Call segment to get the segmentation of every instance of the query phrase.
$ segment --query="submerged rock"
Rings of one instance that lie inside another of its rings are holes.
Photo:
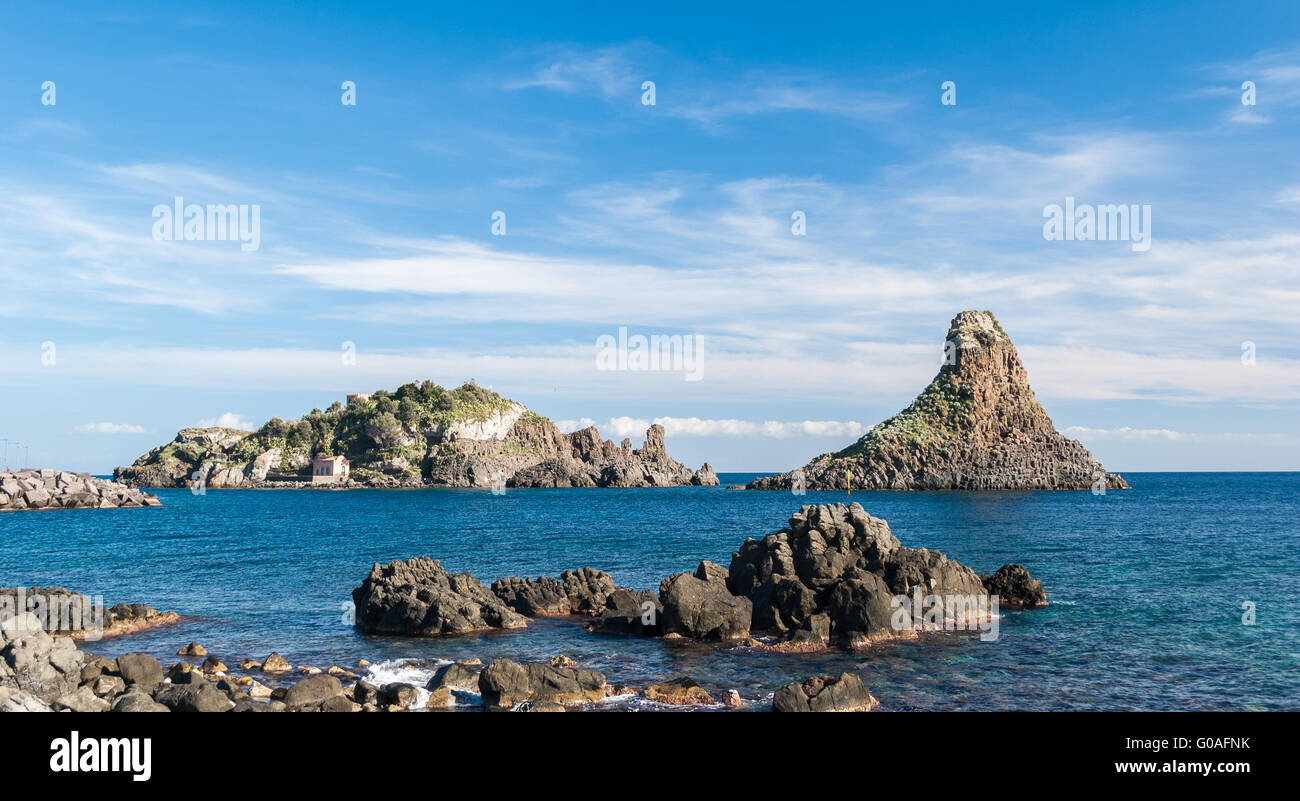
[[[526,619],[510,608],[469,573],[449,574],[438,561],[425,557],[416,557],[406,561],[398,560],[383,566],[376,563],[362,585],[352,591],[356,609],[356,626],[365,633],[425,636],[462,633],[495,628],[520,628],[526,625]]]

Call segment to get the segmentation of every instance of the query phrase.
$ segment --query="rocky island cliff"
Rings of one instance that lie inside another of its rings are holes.
[[[347,405],[337,402],[324,411],[314,410],[296,422],[274,418],[253,432],[217,427],[183,429],[173,441],[143,454],[132,466],[115,468],[114,480],[133,487],[186,487],[200,481],[208,488],[268,488],[312,486],[313,461],[328,456],[345,456],[350,466],[346,479],[316,486],[423,487],[653,487],[718,484],[718,479],[707,462],[696,472],[674,460],[666,453],[663,426],[652,425],[641,448],[633,448],[629,438],[618,444],[602,438],[594,426],[566,435],[548,419],[471,382],[450,391],[430,381],[406,384],[391,392],[381,390],[369,395],[350,396]]]
[[[810,490],[1000,490],[1023,489],[1062,490],[1129,488],[1122,476],[1108,473],[1083,445],[1060,434],[1035,396],[1015,346],[990,311],[963,311],[952,320],[946,339],[944,363],[938,374],[909,407],[874,427],[853,444],[837,452],[823,454],[799,470],[754,480],[747,488],[788,490],[800,487]]]

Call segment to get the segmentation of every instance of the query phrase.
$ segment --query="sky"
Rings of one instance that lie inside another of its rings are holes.
[[[593,6],[506,3],[483,7],[317,3],[57,3],[0,9],[0,424],[9,463],[108,473],[192,425],[254,427],[274,416],[292,419],[344,396],[428,378],[449,387],[473,379],[570,428],[594,422],[605,436],[639,443],[649,422],[663,421],[672,456],[727,472],[785,471],[842,446],[909,403],[938,370],[947,323],[962,309],[991,309],[1019,349],[1038,397],[1062,433],[1080,440],[1112,471],[1296,469],[1300,414],[1300,7],[1293,3],[1001,4],[865,4],[817,10],[784,4]],[[1046,238],[1045,213],[1072,206],[1134,205],[1149,225],[1150,243]],[[699,348],[694,369],[600,370],[598,343],[620,334],[680,336]],[[183,204],[247,206],[248,236],[192,241],[159,233],[156,211]]]

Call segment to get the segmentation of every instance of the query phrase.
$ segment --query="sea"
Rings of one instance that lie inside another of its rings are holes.
[[[766,709],[778,687],[813,676],[855,671],[887,710],[1300,710],[1300,472],[1281,473],[1126,473],[1133,490],[1105,492],[808,492],[804,494],[727,490],[756,476],[722,473],[722,486],[649,489],[367,490],[160,490],[160,508],[0,513],[0,586],[61,586],[114,602],[138,602],[181,613],[180,623],[81,645],[105,656],[144,651],[171,665],[179,648],[196,640],[229,666],[276,651],[298,666],[341,666],[374,681],[423,681],[448,660],[541,660],[561,654],[632,687],[687,675],[716,698],[736,689],[749,709]],[[619,585],[646,590],[706,559],[726,566],[744,539],[779,531],[802,505],[850,501],[887,520],[903,545],[940,551],[984,574],[1016,561],[1044,582],[1050,606],[1036,611],[1001,611],[996,640],[984,641],[977,631],[929,632],[912,641],[881,643],[859,651],[789,654],[715,643],[680,644],[649,638],[588,633],[577,618],[537,619],[521,630],[432,638],[367,637],[351,626],[351,594],[376,563],[427,554],[454,572],[468,571],[488,585],[498,577],[552,575],[586,565],[610,572]],[[611,700],[611,708],[652,708],[641,698]]]

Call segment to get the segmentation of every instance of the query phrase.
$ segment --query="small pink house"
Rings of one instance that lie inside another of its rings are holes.
[[[344,482],[348,477],[349,471],[349,463],[345,456],[340,455],[318,458],[313,460],[312,469],[312,484]]]

